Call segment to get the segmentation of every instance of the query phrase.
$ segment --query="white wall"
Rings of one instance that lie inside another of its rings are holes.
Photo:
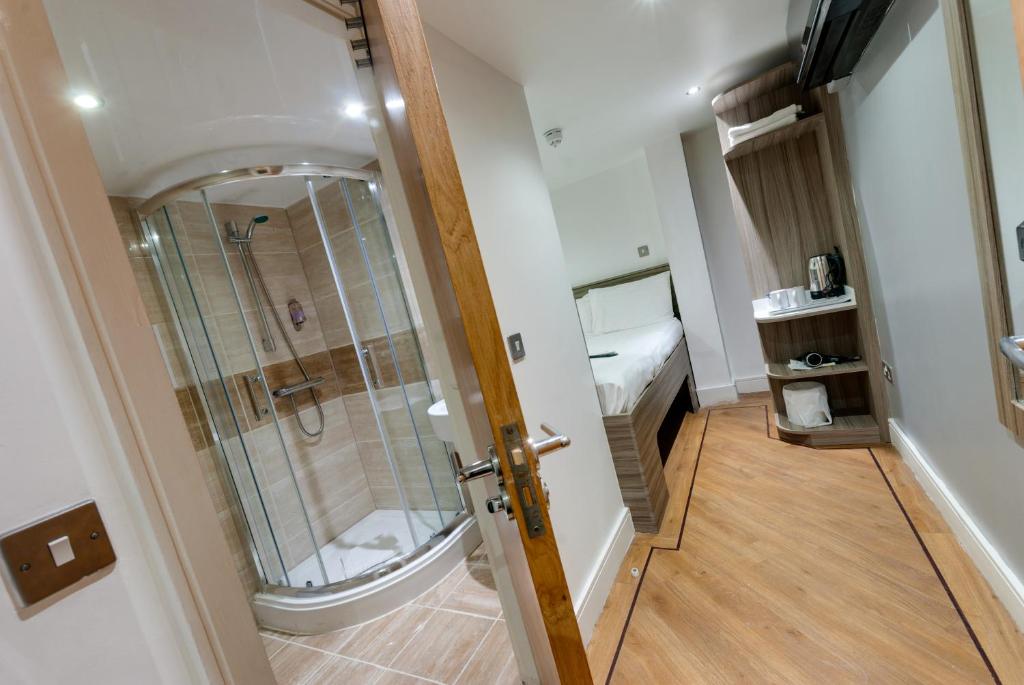
[[[896,384],[889,387],[893,419],[913,442],[1019,579],[1024,573],[1024,536],[1020,535],[1024,512],[1024,450],[998,422],[979,281],[942,18],[934,0],[907,0],[897,3],[841,99],[849,157],[859,207],[883,359],[894,363]]]
[[[701,403],[708,404],[736,400],[736,392],[727,358],[696,212],[693,201],[681,137],[673,137],[648,145],[644,150],[653,185],[682,322],[684,327],[696,385]]]
[[[154,556],[153,529],[147,528],[141,504],[130,486],[131,478],[84,345],[78,334],[53,259],[42,246],[42,229],[31,205],[5,123],[0,121],[0,157],[9,161],[0,167],[0,244],[0,292],[0,319],[5,322],[0,355],[4,392],[0,393],[0,460],[4,465],[4,477],[0,479],[0,531],[6,531],[86,499],[96,499],[118,557],[110,572],[82,581],[78,588],[26,610],[18,610],[9,589],[0,589],[0,682],[7,684],[105,683],[116,684],[204,682],[205,678],[181,615],[181,598],[175,595],[159,558]]]
[[[737,226],[717,130],[713,125],[704,129],[682,136],[694,203],[702,237],[724,343],[732,376],[739,392],[764,391],[768,389],[764,363],[751,303],[752,297],[741,248]]]
[[[605,433],[588,358],[576,312],[550,200],[522,87],[430,28],[427,35],[442,101],[503,335],[522,332],[527,357],[512,368],[525,420],[531,431],[539,431],[540,422],[550,422],[572,438],[572,446],[543,459],[542,475],[550,488],[552,521],[570,591],[578,612],[585,597],[600,610],[611,584],[597,576],[615,534],[628,514],[621,497]],[[607,561],[614,576],[625,549]],[[592,627],[581,620],[581,628],[586,639]]]
[[[640,154],[625,163],[576,182],[551,190],[551,197],[571,284],[578,285],[666,263],[667,257],[651,179],[644,156]],[[637,248],[646,244],[651,251],[648,257],[639,258]]]

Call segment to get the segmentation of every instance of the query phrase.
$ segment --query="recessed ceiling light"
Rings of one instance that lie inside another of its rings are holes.
[[[685,91],[686,95],[693,96],[699,95],[702,91],[702,87],[698,85],[694,85],[696,86],[692,86]]]
[[[103,101],[94,94],[83,92],[73,97],[73,103],[82,110],[91,110],[99,108],[103,105]]]
[[[343,110],[344,115],[353,119],[362,117],[366,111],[366,106],[360,102],[346,104]]]

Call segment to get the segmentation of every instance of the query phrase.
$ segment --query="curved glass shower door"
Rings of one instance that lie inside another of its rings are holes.
[[[387,519],[398,538],[393,549],[407,554],[439,532],[464,510],[450,456],[444,444],[435,436],[427,418],[427,408],[436,400],[421,345],[422,322],[415,322],[402,269],[378,196],[379,184],[375,181],[330,177],[308,177],[307,189],[333,288],[318,305],[320,312],[333,311],[343,316],[353,351],[335,361],[340,372],[352,375],[358,369],[364,380],[364,387],[344,398],[366,466],[367,475],[381,521]]]
[[[246,330],[244,310],[231,278],[231,268],[217,232],[210,232],[211,207],[204,194],[195,202],[184,200],[165,206],[142,222],[149,246],[158,265],[165,296],[174,310],[174,320],[188,363],[182,365],[183,385],[196,418],[195,429],[204,433],[209,452],[203,466],[219,471],[230,511],[251,542],[251,556],[262,582],[287,586],[320,585],[330,582],[321,561],[300,569],[300,562],[316,555],[317,547],[277,423],[270,411],[270,399],[260,373],[260,364],[250,338],[240,333]]]
[[[249,551],[236,552],[236,563],[244,577],[247,554],[256,584],[310,588],[337,584],[396,568],[395,561],[415,553],[465,513],[448,448],[433,434],[426,411],[436,398],[421,342],[422,327],[405,270],[380,201],[380,186],[371,172],[309,177],[287,174],[256,178],[266,167],[244,177],[198,179],[145,204],[144,229],[160,271],[163,294],[172,308],[176,336],[185,355],[177,364],[194,418],[189,427],[202,436],[204,466],[219,477],[207,479],[228,537],[243,540]]]

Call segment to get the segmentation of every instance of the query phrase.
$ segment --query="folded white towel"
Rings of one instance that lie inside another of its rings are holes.
[[[738,144],[766,134],[793,124],[797,122],[797,116],[794,114],[778,120],[768,125],[737,136],[730,135],[730,145],[734,146]]]
[[[793,104],[751,123],[736,126],[728,128],[728,134],[731,145],[752,138],[761,133],[779,128],[779,122],[785,122],[782,124],[792,123],[803,110],[802,106],[798,104]]]

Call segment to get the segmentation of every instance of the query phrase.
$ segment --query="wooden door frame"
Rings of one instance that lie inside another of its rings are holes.
[[[12,117],[24,136],[15,136],[20,155],[14,161],[24,172],[36,210],[45,226],[47,245],[60,268],[63,283],[117,433],[115,437],[127,458],[134,487],[146,510],[145,525],[155,533],[160,563],[168,576],[161,584],[183,614],[194,649],[200,662],[191,665],[213,682],[261,685],[275,682],[245,591],[238,577],[198,461],[180,457],[195,453],[152,329],[80,117],[69,101],[69,85],[42,0],[0,0],[0,66],[12,92],[5,99],[4,118]]]
[[[974,49],[972,25],[967,0],[941,0],[960,139],[980,278],[988,344],[999,420],[1020,440],[1024,440],[1024,405],[1017,400],[1013,367],[999,351],[1000,338],[1013,335],[1008,293],[1005,286],[1003,251],[986,140],[986,130]],[[1016,23],[1022,22],[1024,6],[1021,0],[1012,0]]]
[[[463,406],[475,444],[503,445],[502,428],[513,424],[525,440],[528,436],[504,344],[443,109],[416,0],[360,0],[373,66],[373,76],[381,101],[402,100],[403,107],[381,109],[400,177],[403,195],[414,218],[418,245],[424,259]],[[541,683],[590,683],[592,676],[545,502],[540,507],[547,535],[531,538],[523,517],[515,517],[520,544],[509,538],[507,526],[498,526],[506,548],[519,547],[528,572],[513,577]],[[340,19],[350,17],[349,8],[323,0],[304,1]],[[535,492],[543,492],[536,455],[528,450]],[[504,480],[513,482],[511,462],[503,450],[497,449]]]
[[[511,461],[503,449],[503,428],[514,425],[525,440],[528,435],[510,366],[449,133],[416,0],[362,0],[362,9],[373,62],[373,77],[383,101],[402,98],[403,108],[385,108],[382,114],[395,154],[403,191],[414,216],[420,250],[426,258],[431,288],[442,316],[450,357],[462,361],[455,366],[460,393],[473,432],[496,446],[505,482],[513,482]],[[535,661],[543,683],[590,683],[592,678],[546,504],[541,502],[541,513],[547,534],[532,538],[522,515],[514,518],[529,577],[517,579],[520,601],[532,598],[521,609],[528,614],[539,609],[539,622],[529,636]],[[536,455],[527,449],[535,493],[543,492]],[[524,619],[529,627],[532,623],[529,614]],[[310,0],[319,7],[322,0]]]

